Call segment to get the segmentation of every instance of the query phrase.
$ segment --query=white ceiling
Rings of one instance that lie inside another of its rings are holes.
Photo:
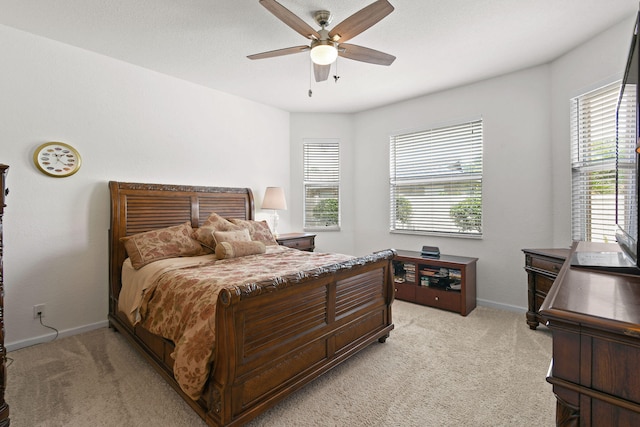
[[[0,23],[199,84],[293,112],[356,112],[449,88],[548,62],[622,20],[633,16],[638,9],[638,0],[389,0],[396,9],[390,15],[349,42],[395,55],[397,59],[389,68],[343,59],[338,60],[338,84],[330,77],[327,82],[317,83],[310,78],[310,65],[307,53],[253,61],[246,58],[249,54],[306,44],[307,40],[276,18],[255,0],[0,0]],[[367,5],[374,0],[277,0],[316,29],[312,13],[323,8],[333,13],[333,26]],[[311,87],[314,96],[307,96]]]

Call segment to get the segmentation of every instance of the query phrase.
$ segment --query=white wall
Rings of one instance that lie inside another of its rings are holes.
[[[587,88],[595,88],[620,76],[624,67],[634,16],[626,20],[549,64],[531,68],[473,84],[356,114],[348,126],[320,126],[315,128],[314,137],[334,137],[336,132],[349,131],[353,136],[351,157],[343,158],[343,162],[353,165],[353,198],[344,198],[342,208],[355,214],[349,218],[353,223],[342,223],[345,229],[353,229],[353,254],[361,254],[389,247],[419,251],[422,245],[438,245],[443,253],[478,257],[478,303],[516,310],[527,310],[527,283],[522,248],[570,247],[570,228],[569,99]],[[484,129],[483,235],[482,240],[395,234],[389,233],[389,135],[395,132],[428,127],[479,117],[483,117]],[[313,125],[317,115],[296,113],[292,118],[292,150],[303,133],[298,130]],[[299,185],[294,171],[300,159],[292,152],[292,187]],[[335,116],[330,123],[342,123]],[[349,247],[348,235],[342,245]]]
[[[10,190],[4,217],[4,263],[6,343],[9,349],[36,342],[52,335],[32,317],[32,305],[45,303],[45,323],[68,333],[105,324],[107,309],[109,200],[107,181],[112,180],[174,184],[244,186],[253,188],[258,216],[269,217],[259,209],[265,188],[271,185],[289,187],[289,113],[195,85],[119,61],[5,27],[0,25],[0,91],[2,98],[0,105],[0,162],[10,165],[7,184]],[[46,141],[63,141],[80,150],[84,164],[77,174],[63,179],[50,178],[38,172],[32,162],[33,150]],[[287,211],[281,214],[281,229],[290,228]]]
[[[499,303],[503,305],[521,307],[526,305],[526,281],[522,271],[523,261],[522,248],[539,246],[550,241],[552,232],[550,191],[551,187],[549,164],[549,66],[540,66],[531,69],[359,114],[356,121],[358,133],[356,155],[356,212],[363,212],[356,224],[356,250],[360,253],[384,247],[412,250],[418,250],[424,245],[439,246],[442,253],[478,257],[477,293],[479,301]],[[471,119],[482,116],[484,133],[483,156],[484,165],[483,184],[483,236],[482,240],[396,234],[389,234],[389,135],[394,132],[428,127]]]

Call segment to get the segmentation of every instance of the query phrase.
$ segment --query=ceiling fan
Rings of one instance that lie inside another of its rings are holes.
[[[247,58],[254,60],[274,57],[309,51],[313,66],[316,82],[327,80],[329,76],[331,65],[339,56],[348,59],[380,65],[390,66],[396,57],[373,49],[356,45],[344,43],[374,25],[393,11],[394,7],[386,0],[378,0],[355,13],[337,25],[330,31],[326,29],[332,19],[331,13],[325,10],[315,11],[314,20],[322,28],[316,31],[304,21],[275,0],[258,0],[263,6],[284,23],[303,36],[311,40],[310,45],[304,45],[286,48],[250,55]]]

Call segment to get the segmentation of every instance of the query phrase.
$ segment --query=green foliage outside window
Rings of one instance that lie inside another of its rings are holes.
[[[607,171],[595,171],[589,173],[589,188],[592,194],[597,194],[602,195],[615,193],[615,170],[609,170]]]
[[[396,221],[403,224],[408,224],[409,220],[412,213],[412,209],[411,202],[407,198],[403,197],[396,197]]]
[[[313,212],[315,220],[324,222],[324,226],[330,226],[339,225],[339,208],[338,199],[333,198],[331,199],[325,199],[321,201],[313,208]]]
[[[462,231],[474,231],[481,232],[481,215],[482,213],[481,198],[476,196],[472,196],[462,201],[450,209],[450,214],[455,223],[460,229]]]

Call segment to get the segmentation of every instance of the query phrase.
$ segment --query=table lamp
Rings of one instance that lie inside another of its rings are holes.
[[[278,219],[279,219],[277,211],[280,210],[286,210],[287,208],[285,196],[284,191],[281,187],[267,187],[264,196],[262,204],[262,209],[271,209],[274,211],[273,218],[273,233],[277,238],[277,231]]]

